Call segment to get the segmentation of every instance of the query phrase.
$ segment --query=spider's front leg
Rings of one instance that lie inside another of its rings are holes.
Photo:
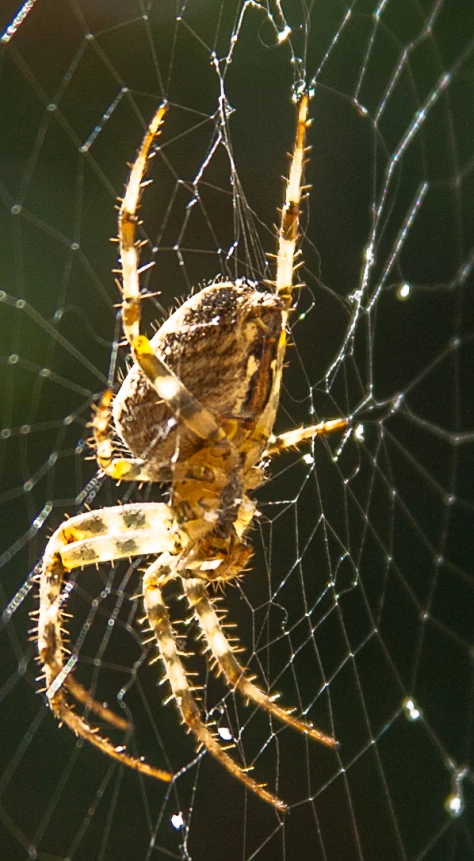
[[[168,105],[164,104],[158,108],[149,125],[131,170],[119,212],[118,229],[122,282],[122,318],[124,333],[132,350],[133,357],[160,397],[179,418],[201,439],[218,441],[227,439],[212,412],[203,407],[165,362],[156,356],[147,337],[140,334],[141,304],[139,269],[139,255],[140,245],[136,237],[139,209],[144,177],[152,152],[153,143],[160,133]],[[134,475],[132,480],[148,480],[144,474],[137,479]]]
[[[284,451],[290,448],[294,448],[302,443],[310,440],[317,436],[326,436],[334,432],[345,430],[349,427],[349,419],[335,419],[333,420],[322,421],[316,425],[303,427],[277,435],[271,435],[268,440],[267,446],[263,456],[270,456]]]

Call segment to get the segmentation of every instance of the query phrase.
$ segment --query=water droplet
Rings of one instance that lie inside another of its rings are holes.
[[[181,812],[177,814],[173,814],[171,817],[171,823],[175,829],[179,830],[180,829],[184,827],[184,821]]]
[[[418,706],[413,698],[408,697],[403,700],[402,706],[405,716],[408,720],[413,722],[418,720],[422,717],[422,713]]]
[[[445,800],[444,805],[445,810],[450,816],[454,818],[460,816],[464,809],[464,805],[462,795],[459,793],[450,793]]]
[[[229,728],[227,727],[222,726],[217,729],[219,736],[225,741],[232,741],[233,737],[231,732]]]
[[[401,301],[405,301],[411,297],[412,293],[412,288],[410,284],[405,282],[398,285],[396,291],[396,298]]]

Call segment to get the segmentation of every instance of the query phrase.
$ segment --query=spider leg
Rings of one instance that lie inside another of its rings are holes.
[[[154,354],[149,341],[144,335],[140,335],[141,304],[139,273],[139,244],[136,239],[138,212],[144,177],[151,154],[150,150],[161,129],[167,107],[164,103],[156,112],[149,125],[144,137],[131,171],[119,212],[118,229],[122,278],[122,316],[124,333],[132,349],[134,358],[159,395],[173,411],[183,421],[202,439],[227,440],[226,434],[220,427],[213,414],[199,403],[180,380],[166,364]]]
[[[286,190],[285,200],[282,210],[281,224],[278,234],[278,244],[276,286],[277,293],[289,309],[292,294],[295,250],[298,237],[299,209],[302,191],[301,183],[304,163],[306,132],[308,124],[308,110],[309,102],[308,95],[304,94],[300,100],[298,107],[297,128],[289,175]]]
[[[274,368],[272,384],[266,406],[260,417],[260,425],[266,430],[268,437],[274,424],[279,403],[285,354],[287,343],[288,318],[290,313],[294,283],[295,257],[298,235],[300,204],[302,193],[302,178],[305,156],[306,131],[308,124],[308,115],[309,97],[305,93],[298,102],[296,131],[285,194],[278,234],[278,240],[275,290],[282,303],[282,312],[281,317],[282,325]]]
[[[202,720],[199,709],[187,680],[186,673],[180,658],[169,617],[162,595],[162,582],[156,572],[156,566],[151,566],[145,574],[143,584],[145,610],[151,627],[154,632],[161,657],[163,661],[173,694],[184,721],[199,741],[229,772],[263,800],[270,803],[281,812],[287,810],[287,805],[251,778],[226,752],[220,745],[215,737]]]
[[[205,471],[202,467],[176,463],[165,465],[151,465],[144,459],[128,457],[114,457],[114,445],[109,433],[110,422],[109,412],[114,393],[107,389],[101,397],[99,404],[96,408],[91,424],[93,431],[93,440],[91,444],[95,446],[97,462],[103,473],[117,481],[154,482],[168,482],[189,479],[201,480],[209,476],[209,471]],[[220,471],[214,466],[213,471],[214,479]]]
[[[225,432],[211,412],[204,407],[200,403],[167,365],[155,355],[149,340],[146,336],[142,335],[133,340],[133,347],[135,359],[161,399],[164,400],[177,417],[183,421],[192,431],[202,439],[229,443]]]
[[[107,562],[133,556],[175,550],[176,537],[172,531],[173,519],[169,507],[164,503],[134,503],[85,513],[65,521],[51,537],[45,551],[42,578],[59,562],[65,570],[70,570],[93,563]]]
[[[170,468],[154,468],[149,466],[146,461],[136,458],[123,458],[114,456],[114,446],[109,432],[110,424],[110,408],[113,398],[112,390],[106,390],[102,395],[99,403],[95,410],[91,424],[93,432],[93,439],[91,444],[95,449],[95,455],[99,466],[103,473],[116,481],[159,482],[172,480],[173,475]]]
[[[150,150],[157,136],[161,133],[161,129],[167,109],[167,104],[162,104],[154,115],[146,131],[130,173],[125,192],[119,211],[118,222],[121,266],[123,283],[122,322],[125,336],[131,346],[140,333],[141,304],[139,274],[139,245],[136,240],[136,232],[138,221],[137,213],[143,186],[143,181],[150,158]]]
[[[337,419],[319,422],[317,425],[303,427],[277,435],[271,435],[268,440],[267,447],[263,456],[267,456],[279,453],[289,448],[296,447],[303,442],[310,440],[316,436],[323,435],[327,435],[335,431],[343,430],[347,428],[349,423],[348,419]]]
[[[48,692],[48,697],[51,707],[59,721],[66,724],[76,735],[86,740],[107,755],[134,770],[165,782],[170,782],[173,778],[172,774],[149,764],[140,759],[134,758],[99,734],[97,728],[92,727],[87,721],[75,712],[67,702],[61,689],[55,690],[51,688]],[[53,661],[48,666],[52,671]],[[60,674],[55,678],[60,678]]]
[[[65,689],[78,701],[107,722],[121,729],[128,728],[130,724],[99,703],[74,679],[64,658],[62,617],[65,597],[62,591],[64,578],[68,571],[87,564],[148,553],[156,553],[172,548],[175,540],[170,532],[172,520],[167,505],[150,503],[145,505],[135,504],[114,507],[100,512],[86,513],[70,519],[53,534],[46,548],[40,580],[40,608],[38,624],[38,648],[45,675],[47,696],[51,709],[60,721],[67,724],[75,733],[103,751],[133,769],[168,782],[172,777],[169,773],[141,761],[118,749],[83,718],[76,713],[66,700]]]
[[[266,695],[262,690],[246,677],[244,670],[237,660],[224,634],[218,618],[207,592],[206,587],[202,580],[197,578],[183,578],[183,586],[187,597],[219,668],[229,684],[239,691],[247,699],[254,702],[282,722],[307,735],[313,739],[327,746],[334,747],[338,745],[336,740],[317,729],[311,724],[294,718],[290,711],[279,706],[274,702],[274,697]]]
[[[71,672],[68,672],[64,680],[64,685],[75,699],[86,707],[86,709],[95,714],[104,721],[117,728],[126,731],[131,729],[130,723],[117,715],[110,709],[92,698],[91,694],[75,679]]]

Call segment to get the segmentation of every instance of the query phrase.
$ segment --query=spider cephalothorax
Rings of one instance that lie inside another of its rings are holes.
[[[130,729],[127,722],[92,697],[72,675],[73,659],[65,663],[62,633],[65,576],[71,569],[133,556],[151,557],[142,579],[145,612],[181,717],[202,745],[256,795],[283,811],[287,805],[257,782],[222,748],[215,734],[203,720],[189,683],[162,595],[164,584],[178,577],[216,665],[230,686],[285,724],[332,748],[335,740],[276,704],[275,700],[249,679],[227,640],[207,589],[207,582],[230,580],[242,573],[251,554],[247,534],[257,507],[249,494],[262,480],[262,460],[320,434],[347,427],[343,418],[273,436],[272,431],[278,406],[292,292],[309,98],[304,94],[299,101],[296,136],[279,231],[275,285],[217,281],[191,297],[166,320],[151,341],[140,333],[141,303],[138,260],[140,243],[136,241],[137,215],[143,179],[151,148],[163,122],[166,106],[160,107],[147,130],[130,174],[119,214],[119,236],[123,299],[122,316],[124,333],[131,350],[132,365],[116,397],[106,391],[93,420],[97,460],[102,472],[116,480],[169,483],[169,503],[135,503],[84,513],[63,523],[48,542],[42,566],[38,635],[40,659],[44,668],[48,701],[58,719],[113,758],[140,772],[168,782],[173,775],[132,756],[103,737],[87,720],[90,711],[118,729]],[[85,705],[84,717],[74,709],[73,700]]]

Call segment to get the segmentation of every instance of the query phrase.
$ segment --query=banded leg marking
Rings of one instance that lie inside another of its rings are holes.
[[[95,700],[64,666],[64,647],[62,633],[62,608],[64,601],[61,592],[66,571],[94,562],[103,561],[133,555],[130,543],[143,547],[147,540],[153,545],[149,552],[159,552],[169,545],[171,520],[168,508],[165,504],[135,504],[108,509],[100,513],[87,513],[70,519],[56,531],[47,545],[40,580],[40,608],[38,624],[38,649],[46,680],[47,697],[51,708],[56,717],[80,737],[85,739],[108,755],[135,770],[167,782],[172,779],[172,774],[141,761],[118,749],[106,739],[68,704],[64,692],[66,688],[75,699],[101,718],[119,729],[130,729],[128,722]],[[145,552],[140,548],[137,553]]]
[[[45,572],[55,565],[55,560],[59,557],[64,569],[69,570],[95,563],[107,562],[136,555],[174,550],[173,520],[169,507],[163,503],[135,503],[122,506],[115,506],[95,512],[87,512],[72,518],[62,524],[49,541],[45,551],[43,570]]]
[[[132,345],[135,359],[161,399],[165,401],[177,418],[182,420],[197,436],[204,440],[227,441],[227,436],[212,413],[201,404],[167,365],[155,355],[149,340],[146,336],[142,335],[134,339]]]
[[[102,395],[98,405],[94,408],[94,415],[91,423],[93,432],[93,444],[95,448],[95,456],[99,466],[103,473],[117,481],[157,482],[164,481],[171,481],[173,477],[171,468],[163,467],[150,467],[147,462],[139,458],[114,456],[114,446],[110,434],[110,409],[113,399],[113,394],[111,390],[106,390]]]
[[[160,578],[149,568],[144,577],[144,605],[150,625],[155,635],[158,647],[175,700],[184,722],[192,731],[200,743],[235,777],[263,800],[269,803],[282,812],[287,809],[287,805],[251,778],[223,749],[207,726],[203,723],[200,712],[187,680],[186,673],[180,658],[166,607],[163,600]]]
[[[139,276],[139,245],[136,241],[136,232],[138,221],[137,213],[143,186],[143,180],[150,157],[150,150],[161,129],[167,109],[167,104],[162,104],[156,112],[151,121],[145,134],[127,182],[126,191],[119,211],[118,228],[121,266],[123,286],[122,318],[124,333],[128,341],[132,346],[133,341],[140,333],[141,302]]]
[[[150,150],[161,129],[168,106],[164,103],[156,112],[149,125],[132,168],[118,216],[118,233],[120,252],[123,297],[122,304],[122,315],[124,334],[132,349],[136,361],[159,395],[169,406],[178,418],[181,418],[201,439],[227,440],[226,435],[211,412],[202,406],[199,402],[166,364],[154,354],[149,341],[145,336],[140,335],[141,304],[139,273],[139,244],[136,239],[138,219],[137,213],[143,186],[143,180],[151,154]]]
[[[301,195],[302,191],[301,184],[304,162],[306,131],[308,124],[308,110],[309,102],[308,97],[305,93],[299,101],[296,134],[286,191],[285,200],[282,210],[281,223],[278,235],[278,246],[276,284],[277,294],[283,298],[289,308],[293,287],[294,258],[298,234]]]
[[[276,454],[281,452],[289,448],[296,447],[302,443],[308,441],[317,436],[329,434],[336,431],[345,430],[349,423],[347,419],[336,419],[334,420],[322,421],[316,425],[304,427],[289,431],[279,435],[270,435],[264,456]]]

